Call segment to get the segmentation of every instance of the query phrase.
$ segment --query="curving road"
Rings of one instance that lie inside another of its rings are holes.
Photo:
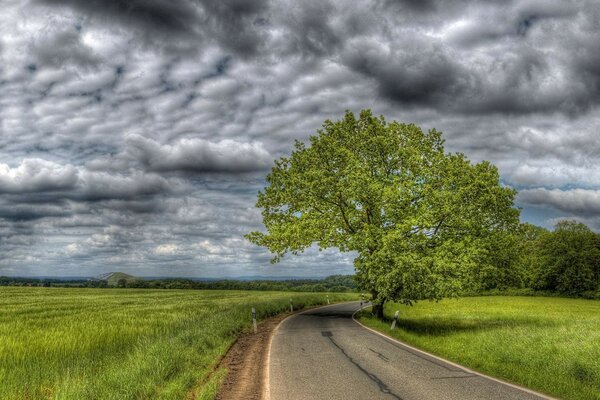
[[[495,400],[522,399],[548,399],[543,396],[477,374],[423,353],[364,328],[352,319],[352,315],[359,307],[358,301],[319,308],[294,315],[284,320],[274,333],[271,344],[267,375],[267,398],[271,400],[310,400],[393,399],[411,400],[458,399],[462,400],[477,399]]]

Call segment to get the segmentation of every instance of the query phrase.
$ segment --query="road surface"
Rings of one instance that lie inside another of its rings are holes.
[[[417,400],[454,399],[466,400],[471,399],[499,400],[510,399],[537,400],[547,398],[473,373],[417,351],[362,327],[352,319],[352,315],[359,307],[358,301],[329,306],[294,315],[284,320],[275,332],[271,344],[267,375],[267,398],[271,400],[337,400],[363,400],[388,399]]]

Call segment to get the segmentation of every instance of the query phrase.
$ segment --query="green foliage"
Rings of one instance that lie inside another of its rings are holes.
[[[542,239],[551,233],[547,229],[526,223],[520,225],[518,236],[519,240],[516,246],[518,253],[513,261],[516,265],[516,269],[521,273],[523,280],[523,286],[530,288],[535,288],[539,287],[538,283],[542,272],[544,268],[544,262],[542,258],[540,244]]]
[[[293,298],[295,308],[327,303],[325,294],[272,292],[103,289],[1,287],[0,293],[0,400],[43,399],[182,399],[194,391],[197,398],[212,398],[220,373],[207,380],[219,358],[225,353],[239,332],[251,328],[251,307],[255,307],[259,320],[289,310],[289,299]],[[358,295],[329,293],[330,302],[357,299]],[[208,382],[199,387],[197,382]]]
[[[563,221],[558,223],[552,232],[540,227],[524,223],[516,232],[496,232],[494,239],[487,242],[480,253],[479,268],[479,287],[480,293],[491,291],[513,293],[510,289],[529,288],[532,293],[550,295],[554,292],[564,295],[591,298],[597,298],[600,288],[600,236],[581,223],[574,221]]]
[[[600,301],[575,299],[537,297],[471,297],[437,302],[419,301],[412,308],[395,303],[388,303],[385,308],[385,316],[389,321],[396,310],[401,311],[396,330],[390,331],[389,322],[372,318],[368,312],[360,316],[361,322],[406,342],[475,370],[541,391],[562,399],[577,400],[600,399]]]
[[[357,251],[355,266],[358,280],[363,288],[372,292],[377,302],[393,299],[409,302],[423,298],[436,299],[457,294],[476,280],[476,267],[482,250],[498,231],[512,231],[518,224],[518,210],[512,207],[515,191],[500,185],[497,169],[486,161],[473,165],[463,154],[445,154],[441,133],[433,129],[425,133],[416,125],[385,121],[383,117],[377,118],[365,109],[357,119],[350,111],[338,122],[326,121],[308,145],[297,141],[291,156],[278,159],[267,178],[268,185],[258,196],[257,206],[263,209],[262,214],[267,233],[253,232],[246,236],[256,244],[266,247],[275,254],[274,262],[287,253],[298,254],[315,243],[320,249],[335,247],[342,251]]]
[[[496,232],[491,236],[491,240],[484,244],[478,265],[480,276],[480,289],[484,290],[495,289],[520,288],[524,286],[525,278],[524,271],[516,261],[520,254],[521,237],[518,233],[512,232]]]
[[[484,245],[478,265],[480,277],[479,290],[485,290],[531,287],[533,283],[539,276],[542,261],[539,252],[539,246],[540,238],[548,233],[546,229],[525,223],[520,225],[518,229],[513,231],[496,231]]]
[[[541,268],[538,285],[540,289],[556,290],[568,294],[597,290],[600,286],[600,237],[583,224],[575,221],[561,221],[556,226],[555,231],[540,238],[540,251],[543,268]]]

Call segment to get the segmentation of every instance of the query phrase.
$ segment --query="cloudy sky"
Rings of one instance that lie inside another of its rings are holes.
[[[306,140],[326,119],[339,119],[345,110],[371,109],[378,115],[444,131],[448,150],[463,152],[474,161],[488,159],[499,167],[503,182],[518,189],[523,220],[550,228],[560,218],[576,219],[600,230],[600,5],[594,1],[524,1],[400,0],[353,2],[340,1],[210,0],[3,0],[0,18],[0,275],[88,276],[118,270],[142,276],[243,276],[254,275],[317,276],[352,272],[351,255],[312,251],[272,267],[266,252],[246,242],[241,235],[262,226],[253,202],[274,159],[289,152],[294,139]]]

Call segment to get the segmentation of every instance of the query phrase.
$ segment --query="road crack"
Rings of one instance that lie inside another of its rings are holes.
[[[398,400],[404,400],[396,394],[378,377],[363,367],[348,354],[333,338],[332,332],[328,331],[321,331],[322,336],[327,337],[335,347],[339,349],[344,356],[353,364],[364,374],[370,379],[377,384],[381,392],[390,396]]]
[[[378,355],[379,358],[387,362],[389,362],[389,358],[388,358],[384,355],[382,353],[378,352],[377,351],[370,348],[369,349],[369,350]]]

